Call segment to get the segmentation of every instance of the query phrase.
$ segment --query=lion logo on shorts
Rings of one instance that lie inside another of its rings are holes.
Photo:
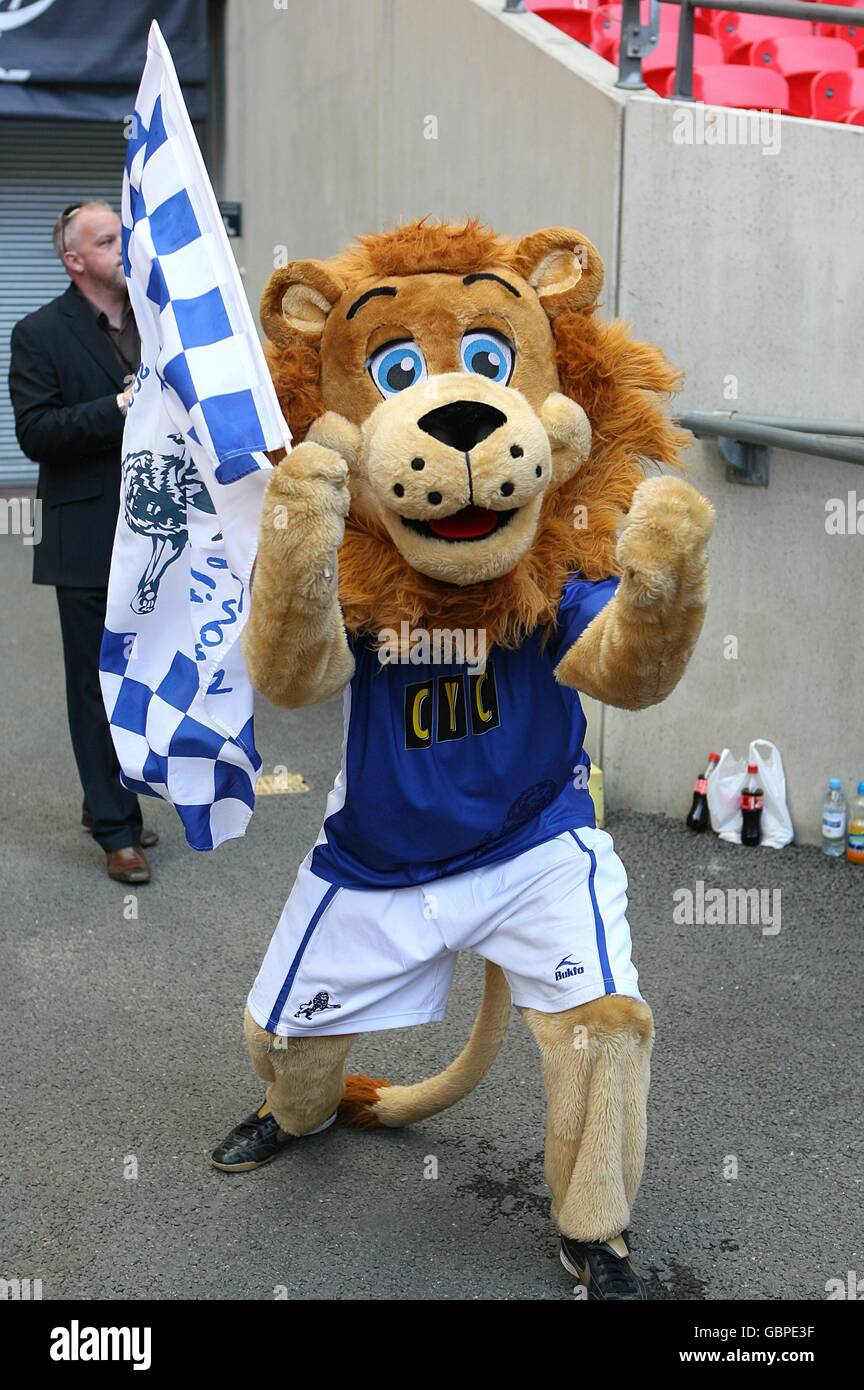
[[[304,1017],[308,1020],[316,1013],[332,1009],[341,1009],[341,1004],[331,1003],[329,993],[325,991],[319,991],[311,1000],[301,1006],[294,1014],[294,1018]]]

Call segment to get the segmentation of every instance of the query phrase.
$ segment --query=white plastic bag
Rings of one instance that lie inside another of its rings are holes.
[[[739,843],[742,820],[741,807],[741,793],[747,777],[747,765],[745,761],[734,757],[730,749],[724,747],[717,766],[708,778],[707,795],[712,829],[723,839]]]
[[[794,838],[794,831],[786,800],[785,776],[780,752],[772,742],[758,738],[751,743],[748,760],[736,759],[728,748],[724,749],[717,767],[708,780],[707,796],[712,827],[722,840],[740,844],[742,819],[741,808],[741,794],[747,780],[748,761],[758,767],[758,781],[763,793],[762,830],[761,846],[781,849]]]
[[[781,754],[774,744],[764,739],[757,739],[750,744],[750,761],[759,767],[759,784],[763,791],[762,832],[761,845],[773,848],[782,848],[794,839],[794,830],[786,799],[786,783]]]

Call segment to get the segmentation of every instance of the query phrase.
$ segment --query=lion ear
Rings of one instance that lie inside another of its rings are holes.
[[[581,310],[594,305],[602,288],[604,276],[603,262],[595,246],[576,229],[556,227],[539,230],[524,237],[516,245],[514,267],[535,289],[550,320],[564,310]]]
[[[267,337],[278,346],[287,347],[299,344],[317,346],[332,306],[345,290],[345,285],[323,262],[309,260],[292,262],[274,271],[265,286],[260,303],[260,320]]]

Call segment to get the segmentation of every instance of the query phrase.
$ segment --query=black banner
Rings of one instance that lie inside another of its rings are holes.
[[[436,1283],[427,1300],[399,1300],[399,1314],[371,1313],[366,1299],[356,1311],[344,1306],[353,1293],[342,1284],[337,1260],[333,1265],[333,1301],[342,1304],[337,1314],[315,1299],[288,1307],[277,1300],[222,1302],[163,1301],[10,1303],[3,1311],[4,1351],[19,1367],[18,1377],[66,1385],[77,1374],[88,1383],[115,1383],[129,1373],[133,1384],[146,1384],[148,1371],[160,1387],[169,1378],[196,1384],[277,1383],[291,1372],[283,1369],[282,1344],[297,1345],[295,1361],[305,1364],[298,1331],[326,1318],[338,1318],[339,1340],[332,1356],[314,1340],[316,1362],[353,1382],[357,1374],[344,1350],[370,1339],[370,1325],[388,1318],[387,1349],[401,1352],[409,1369],[421,1343],[424,1383],[439,1369],[442,1376],[453,1375],[452,1334],[463,1326],[466,1367],[482,1364],[486,1374],[507,1351],[515,1317],[525,1345],[539,1347],[554,1375],[570,1376],[573,1363],[584,1377],[619,1379],[624,1371],[640,1376],[709,1365],[725,1368],[729,1384],[736,1384],[738,1367],[763,1367],[766,1385],[774,1372],[793,1366],[825,1383],[831,1377],[848,1379],[860,1344],[858,1315],[822,1302],[644,1303],[605,1313],[598,1306],[562,1308],[566,1298],[498,1305],[484,1299],[480,1280],[472,1297],[463,1301],[458,1291]],[[554,1348],[563,1341],[569,1353],[555,1361]],[[438,1337],[429,1337],[432,1318],[437,1319]],[[369,1272],[374,1277],[375,1253],[369,1250]]]
[[[0,116],[45,117],[86,120],[120,120],[131,111],[146,57],[147,34],[152,20],[158,20],[172,54],[191,115],[196,120],[206,116],[207,57],[207,0],[143,0],[131,5],[108,3],[104,0],[0,0]]]

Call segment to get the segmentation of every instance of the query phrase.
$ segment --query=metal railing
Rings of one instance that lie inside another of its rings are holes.
[[[769,481],[770,449],[781,449],[864,466],[864,423],[838,420],[751,415],[735,411],[719,412],[689,412],[676,417],[678,423],[698,437],[716,438],[731,481],[764,487]],[[641,24],[640,0],[623,0],[618,87],[630,90],[644,90],[640,62],[656,45],[659,38],[659,3],[677,4],[681,7],[674,98],[692,101],[694,14],[696,8],[758,14],[852,27],[864,27],[864,10],[835,4],[808,3],[804,0],[699,0],[650,0],[648,24]],[[525,0],[504,0],[504,12],[525,13]],[[549,0],[549,9],[555,8],[555,0]]]
[[[736,411],[724,412],[688,412],[676,417],[676,422],[699,438],[716,438],[722,455],[727,464],[727,477],[730,481],[766,487],[769,481],[769,449],[776,448],[864,466],[864,423],[838,420],[750,415]]]
[[[676,61],[676,75],[673,96],[677,99],[692,100],[693,80],[693,62],[696,8],[767,15],[772,17],[864,28],[864,11],[840,5],[808,3],[803,0],[703,0],[697,5],[691,0],[662,0],[662,3],[678,4],[681,10]],[[618,87],[633,90],[644,89],[641,71],[641,60],[657,43],[659,36],[659,6],[656,0],[652,0],[648,25],[642,25],[640,18],[640,0],[623,0]]]
[[[641,0],[622,0],[622,14],[618,88],[634,91],[645,89],[641,66],[643,57],[648,56],[659,40],[659,3],[677,4],[681,10],[676,61],[676,75],[673,97],[680,100],[692,100],[693,80],[693,62],[696,8],[756,14],[850,27],[864,27],[864,10],[833,4],[809,3],[805,0],[699,0],[650,0],[648,23],[642,25],[640,15]],[[524,0],[504,0],[503,11],[511,13],[526,13]],[[555,8],[555,0],[550,0],[549,9]]]

